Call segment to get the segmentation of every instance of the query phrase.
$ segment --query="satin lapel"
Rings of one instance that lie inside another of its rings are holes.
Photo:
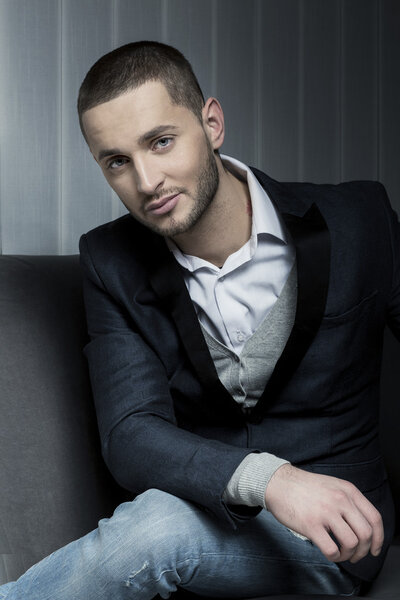
[[[259,422],[262,418],[271,403],[294,372],[305,354],[316,334],[321,322],[324,313],[329,283],[330,261],[330,235],[325,221],[316,205],[312,204],[308,210],[304,213],[304,203],[297,201],[293,206],[293,212],[283,212],[281,215],[290,233],[296,248],[297,272],[298,285],[296,314],[293,328],[283,352],[279,359],[262,396],[248,418],[253,422]],[[281,186],[274,181],[271,187],[265,180],[260,178],[279,210],[280,198],[277,189]],[[285,207],[286,211],[290,210],[290,200],[287,194],[282,203]],[[302,214],[293,214],[294,210]]]
[[[220,410],[234,412],[242,418],[242,414],[237,404],[229,394],[220,381],[198,321],[196,313],[185,284],[180,268],[169,250],[161,253],[162,259],[153,264],[149,279],[155,292],[171,315],[175,323],[180,337],[189,359],[200,381],[206,389],[213,404],[214,411]]]

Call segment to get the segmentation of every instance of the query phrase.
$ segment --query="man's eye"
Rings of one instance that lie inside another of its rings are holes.
[[[108,164],[108,168],[112,169],[116,169],[122,167],[127,161],[127,159],[125,158],[119,157],[121,158],[116,158],[109,162],[111,163]]]
[[[172,138],[170,137],[163,137],[156,141],[154,146],[157,148],[161,148],[162,149],[168,147],[172,141]]]

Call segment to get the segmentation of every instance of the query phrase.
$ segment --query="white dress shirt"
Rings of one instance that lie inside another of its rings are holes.
[[[247,182],[252,206],[252,227],[250,239],[238,250],[229,256],[221,268],[198,257],[184,254],[171,240],[167,240],[168,246],[183,269],[184,280],[201,324],[215,338],[239,355],[249,337],[253,334],[276,302],[286,282],[295,260],[295,248],[287,233],[283,223],[270,198],[250,169],[238,160],[222,155],[221,158],[225,167],[238,178]],[[224,491],[223,500],[229,504],[242,504],[267,508],[265,504],[265,490],[274,472],[288,461],[266,452],[249,454],[237,467]],[[307,539],[293,531],[296,536]]]
[[[245,343],[254,332],[271,309],[281,292],[289,274],[295,258],[295,251],[279,215],[267,194],[250,169],[238,160],[222,155],[221,158],[225,167],[238,178],[247,181],[252,205],[252,229],[250,239],[238,250],[229,256],[221,268],[198,257],[185,254],[169,239],[168,244],[176,259],[183,268],[184,280],[200,321],[209,333],[239,355]]]

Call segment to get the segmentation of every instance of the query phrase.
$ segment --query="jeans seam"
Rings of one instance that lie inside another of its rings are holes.
[[[217,552],[205,552],[195,557],[189,557],[176,562],[176,569],[164,569],[157,578],[148,578],[148,583],[158,583],[164,574],[173,572],[185,563],[194,562],[200,562],[203,557],[231,557],[236,559],[266,561],[264,560],[275,562],[296,562],[306,564],[311,564],[309,561],[304,560],[297,558],[284,558],[284,559],[267,556],[252,555],[240,556],[233,554]],[[145,570],[150,565],[146,562],[139,570],[129,576],[128,581],[132,581],[136,576]],[[319,567],[323,567],[329,570],[334,570],[336,565],[334,564],[331,566],[325,563],[313,562],[312,565],[315,565]],[[343,595],[347,596],[347,595],[351,596],[357,588],[359,586],[355,586],[352,593]]]
[[[185,563],[192,562],[190,561],[195,561],[199,562],[201,559],[201,557],[193,558],[195,557],[191,557],[177,562],[176,569],[165,569],[161,572],[157,578],[150,578],[148,579],[148,583],[158,583],[161,579],[166,573],[171,573],[178,569],[179,567]],[[141,569],[129,577],[129,581],[133,580],[136,576],[138,574],[144,570],[143,566],[142,569]]]
[[[249,554],[245,555],[231,554],[224,552],[202,552],[198,558],[191,557],[179,562],[184,562],[187,560],[199,560],[203,557],[228,557],[238,559],[249,560],[247,559],[263,561],[266,560],[276,562],[294,562],[311,565],[313,566],[324,567],[330,570],[335,570],[335,567],[337,567],[336,563],[332,563],[332,565],[322,562],[310,561],[295,557],[287,557],[283,558],[257,554]]]

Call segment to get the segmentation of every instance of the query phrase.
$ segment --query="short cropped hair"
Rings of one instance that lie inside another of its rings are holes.
[[[82,82],[79,92],[77,105],[80,125],[83,135],[85,136],[82,120],[82,114],[91,108],[115,98],[149,81],[159,81],[164,84],[173,103],[184,106],[191,110],[201,122],[204,99],[200,86],[189,62],[178,50],[168,45],[153,41],[140,41],[124,45],[102,56],[91,68]]]

